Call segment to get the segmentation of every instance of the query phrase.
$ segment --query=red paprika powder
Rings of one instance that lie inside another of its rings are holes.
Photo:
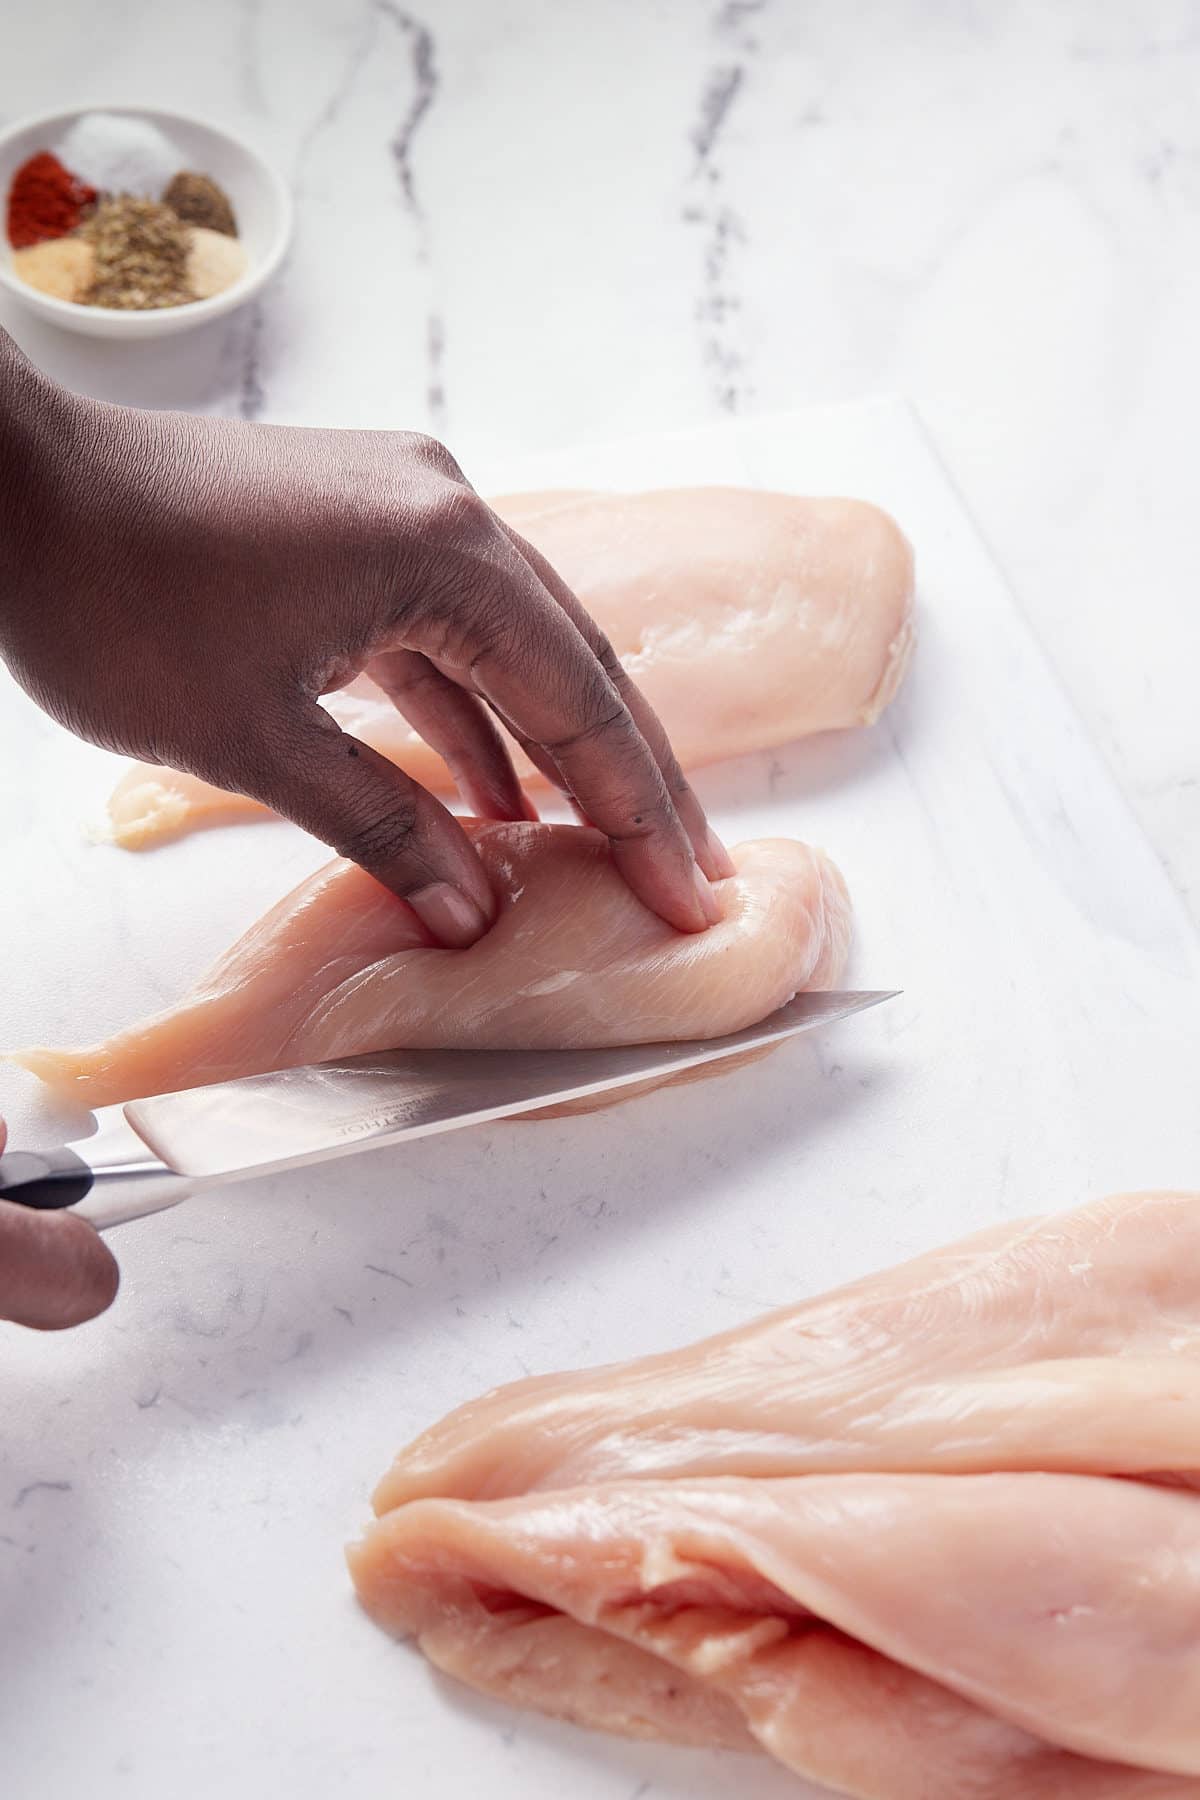
[[[71,173],[52,153],[42,151],[29,158],[15,173],[9,190],[7,208],[7,234],[13,248],[25,248],[46,240],[67,235],[79,224],[84,210],[96,201],[98,193]]]

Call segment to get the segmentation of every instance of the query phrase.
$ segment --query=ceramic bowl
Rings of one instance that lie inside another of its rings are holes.
[[[146,339],[181,333],[230,313],[255,296],[276,271],[287,249],[293,223],[290,193],[280,175],[246,142],[223,128],[169,110],[127,106],[105,106],[73,109],[21,121],[0,132],[0,284],[27,309],[67,331],[115,339]],[[244,274],[228,288],[212,297],[173,307],[127,311],[86,306],[47,295],[29,286],[13,272],[11,247],[3,223],[12,176],[30,155],[58,144],[76,119],[89,111],[104,111],[152,123],[180,149],[181,167],[207,174],[230,196],[248,265]]]

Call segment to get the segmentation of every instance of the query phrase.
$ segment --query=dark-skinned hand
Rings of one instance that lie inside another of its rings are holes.
[[[416,910],[436,943],[459,948],[476,940],[490,924],[494,905],[479,859],[448,809],[384,758],[340,729],[317,700],[365,670],[448,764],[468,805],[483,818],[531,818],[495,721],[502,720],[533,760],[610,840],[617,868],[644,903],[681,931],[701,931],[718,916],[708,881],[732,870],[654,715],[579,602],[543,558],[489,510],[439,443],[406,433],[281,428],[105,405],[70,394],[43,379],[0,332],[0,650],[26,691],[65,727],[107,748],[187,771],[267,804],[366,869]]]

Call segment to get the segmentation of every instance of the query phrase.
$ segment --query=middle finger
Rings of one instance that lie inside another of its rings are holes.
[[[374,657],[366,670],[416,732],[443,758],[466,804],[481,818],[516,821],[529,818],[531,809],[518,780],[507,746],[482,701],[417,651],[398,649],[383,652]]]
[[[737,872],[728,851],[709,824],[700,801],[678,761],[661,720],[622,665],[607,638],[548,560],[531,544],[501,520],[503,528],[516,549],[523,556],[552,597],[580,631],[612,681],[657,762],[676,811],[690,839],[699,865],[710,880],[727,878]]]

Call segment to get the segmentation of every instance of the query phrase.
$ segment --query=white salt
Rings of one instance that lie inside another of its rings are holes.
[[[152,124],[130,117],[105,113],[86,113],[76,120],[55,150],[62,163],[89,185],[103,192],[128,195],[159,200],[166,186],[184,164],[178,148]]]

